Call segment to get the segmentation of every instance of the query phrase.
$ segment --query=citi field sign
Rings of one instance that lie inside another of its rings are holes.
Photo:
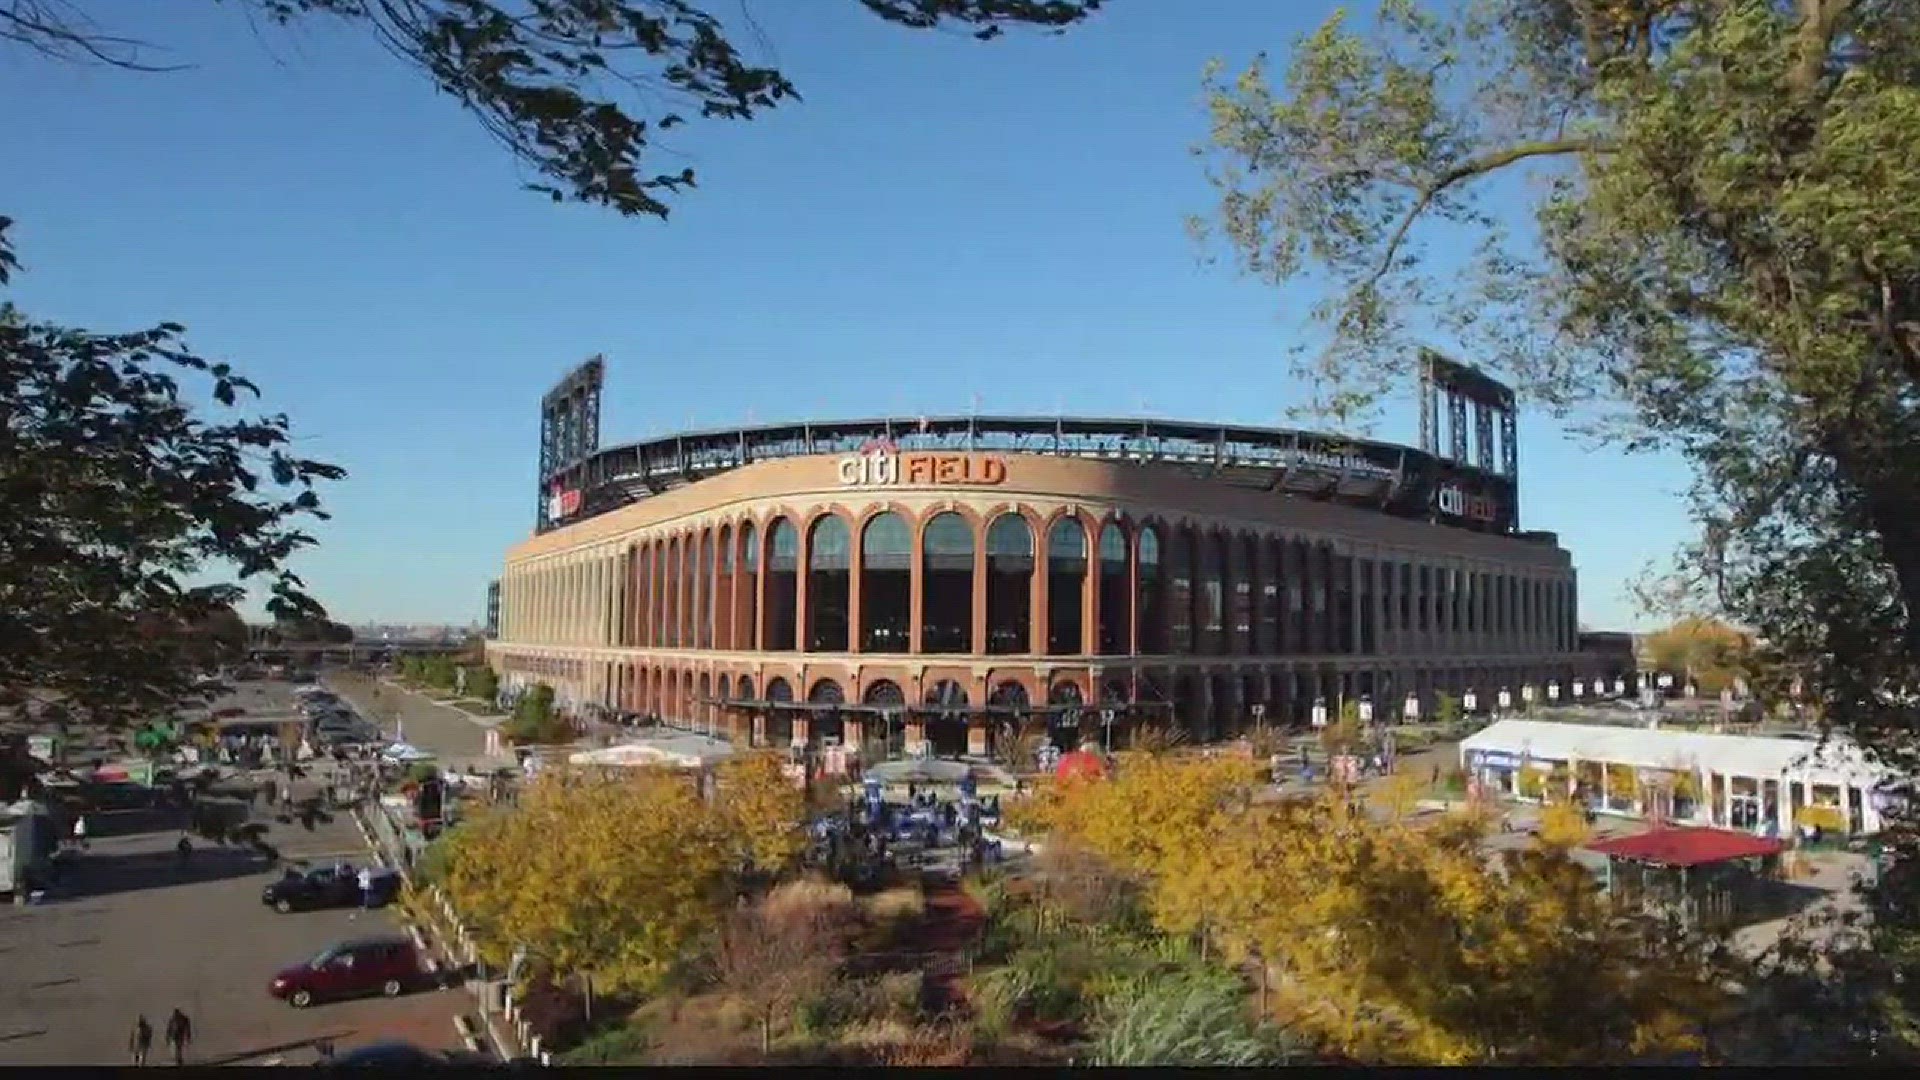
[[[960,453],[916,452],[902,454],[889,445],[881,443],[840,459],[837,464],[838,479],[843,486],[868,488],[904,485],[943,486],[994,486],[1004,482],[1007,475],[1007,464],[1001,457]]]
[[[1469,493],[1454,485],[1448,484],[1439,488],[1435,496],[1435,505],[1440,512],[1447,515],[1490,524],[1496,523],[1499,519],[1499,505],[1497,501],[1488,497]]]

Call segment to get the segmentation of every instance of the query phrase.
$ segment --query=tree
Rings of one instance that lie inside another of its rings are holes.
[[[516,702],[512,717],[505,726],[505,733],[511,738],[520,742],[544,744],[565,742],[571,740],[572,734],[564,719],[556,714],[553,707],[554,695],[551,686],[541,683],[534,686]]]
[[[466,695],[470,698],[492,703],[498,695],[498,678],[490,666],[478,665],[466,668]]]
[[[747,754],[728,761],[719,768],[717,802],[740,846],[733,854],[740,864],[765,873],[777,874],[790,868],[805,849],[806,796],[783,772],[781,755],[768,752]]]
[[[233,638],[232,606],[246,595],[245,581],[265,584],[268,610],[280,617],[319,617],[321,610],[286,561],[314,541],[302,528],[304,519],[324,518],[316,485],[345,475],[341,468],[293,456],[287,417],[240,414],[240,399],[259,391],[230,365],[201,358],[182,343],[182,327],[169,323],[131,333],[101,334],[36,321],[0,302],[0,609],[0,707],[58,700],[68,713],[120,725],[208,697],[212,690],[194,685]],[[18,266],[5,237],[9,220],[0,216],[0,286]],[[189,387],[201,383],[219,413],[196,412]],[[233,582],[198,585],[189,582],[230,575]]]
[[[1735,679],[1747,679],[1750,669],[1751,638],[1737,629],[1715,619],[1690,616],[1679,620],[1667,628],[1649,636],[1644,647],[1654,667],[1671,672],[1680,672],[1703,693],[1714,694],[1733,686]]]
[[[587,974],[607,992],[646,992],[680,964],[694,957],[716,928],[731,897],[728,852],[734,845],[723,819],[707,806],[684,777],[662,771],[626,770],[615,776],[555,768],[543,773],[521,793],[517,807],[490,810],[451,833],[444,859],[444,889],[475,931],[488,964],[505,967],[516,947],[524,947],[555,979]]]
[[[1488,859],[1482,819],[1469,815],[1383,820],[1336,798],[1251,804],[1237,795],[1241,783],[1220,763],[1153,760],[1124,769],[1112,782],[1054,784],[1041,793],[1036,810],[1049,844],[1078,844],[1147,880],[1155,922],[1167,932],[1204,932],[1231,955],[1257,954],[1279,974],[1273,991],[1283,1027],[1316,1037],[1330,1052],[1367,1062],[1516,1064],[1624,1061],[1699,1047],[1703,1021],[1720,1006],[1711,942],[1671,932],[1612,905],[1563,847],[1552,844]]]
[[[772,894],[728,914],[713,957],[723,984],[752,1005],[760,1021],[762,1054],[771,1052],[775,1020],[780,1014],[831,985],[849,950],[858,910],[845,886],[823,886],[813,882],[798,882],[776,889]]]
[[[1441,325],[1477,357],[1594,434],[1634,449],[1672,448],[1692,465],[1698,539],[1684,551],[1677,598],[1751,627],[1778,659],[1802,665],[1835,716],[1908,764],[1920,754],[1900,691],[1920,684],[1920,473],[1920,267],[1920,20],[1898,0],[1487,0],[1440,18],[1408,0],[1386,0],[1376,33],[1355,31],[1338,15],[1298,44],[1278,89],[1258,61],[1232,80],[1208,76],[1220,235],[1243,268],[1283,283],[1311,274],[1334,287],[1317,311],[1332,344],[1302,358],[1335,415],[1362,416],[1409,367],[1416,327]],[[1527,174],[1540,179],[1530,230],[1508,231],[1499,212],[1523,199]],[[1474,249],[1469,266],[1426,259],[1441,244]]]
[[[329,20],[366,33],[468,110],[503,148],[542,177],[528,187],[552,198],[608,206],[625,215],[667,216],[665,198],[695,184],[694,169],[653,173],[647,153],[658,133],[683,124],[690,115],[709,120],[748,120],[800,95],[784,73],[743,56],[711,4],[692,0],[237,0],[249,15],[280,24]],[[16,44],[43,57],[146,71],[161,70],[143,58],[152,46],[114,35],[86,17],[77,4],[29,0],[0,0],[0,43]],[[1058,32],[1087,18],[1103,0],[858,0],[861,6],[888,23],[915,29],[965,28],[986,41],[1010,27],[1031,26]],[[741,15],[751,34],[751,16]]]

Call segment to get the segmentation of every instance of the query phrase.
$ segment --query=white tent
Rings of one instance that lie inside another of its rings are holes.
[[[393,762],[404,763],[432,760],[436,755],[405,742],[397,742],[387,747],[381,752],[381,756],[385,759]]]
[[[1688,769],[1757,778],[1790,777],[1807,783],[1873,787],[1892,778],[1891,770],[1868,760],[1858,746],[1837,736],[1827,740],[1717,734],[1661,729],[1510,719],[1495,722],[1460,743],[1463,765],[1473,754],[1527,758],[1543,762],[1586,761],[1616,764],[1651,770]]]

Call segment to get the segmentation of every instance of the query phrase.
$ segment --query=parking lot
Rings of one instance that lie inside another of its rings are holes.
[[[315,1060],[314,1041],[331,1038],[339,1050],[392,1038],[439,1050],[461,1048],[452,1017],[472,1007],[471,995],[460,989],[421,990],[392,1000],[378,998],[323,1004],[299,1011],[269,997],[265,988],[275,972],[344,939],[396,933],[400,926],[385,914],[328,910],[280,915],[259,902],[260,889],[281,872],[256,853],[195,838],[195,853],[185,867],[175,857],[180,818],[151,810],[91,815],[91,848],[65,875],[52,896],[41,904],[0,909],[0,1065],[123,1064],[135,1016],[144,1014],[156,1031],[155,1061],[162,1058],[158,1035],[173,1008],[185,1010],[195,1028],[188,1061],[206,1064],[306,1063]],[[351,818],[281,822],[261,805],[251,820],[268,825],[267,839],[287,862],[364,862],[368,856]],[[233,703],[266,711],[289,703],[286,686],[244,686]]]

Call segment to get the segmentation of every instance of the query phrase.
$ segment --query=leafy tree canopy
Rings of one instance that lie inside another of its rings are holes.
[[[1210,226],[1246,270],[1286,283],[1311,275],[1333,287],[1317,310],[1332,344],[1296,360],[1327,391],[1328,410],[1363,417],[1393,381],[1409,375],[1416,329],[1437,325],[1494,369],[1603,437],[1679,451],[1695,468],[1694,513],[1703,529],[1683,559],[1691,597],[1754,629],[1772,651],[1804,662],[1835,716],[1892,752],[1909,747],[1910,717],[1889,691],[1920,684],[1920,513],[1920,233],[1920,20],[1909,0],[1478,0],[1457,8],[1384,0],[1377,26],[1358,30],[1342,12],[1297,44],[1278,84],[1259,60],[1234,77],[1210,73],[1211,157],[1221,200]],[[1508,210],[1531,211],[1531,227],[1509,231]]]
[[[266,585],[269,610],[282,619],[319,618],[322,614],[286,561],[313,541],[302,524],[323,517],[316,485],[345,475],[341,468],[293,455],[285,415],[247,416],[240,411],[241,397],[258,395],[254,386],[228,364],[207,360],[188,349],[174,323],[128,333],[102,334],[35,321],[0,302],[0,606],[0,705],[58,701],[67,711],[112,724],[139,720],[205,696],[194,684],[233,633],[232,607],[246,592],[241,584],[189,585],[221,572]],[[0,286],[19,266],[5,240],[8,220],[0,216]],[[203,381],[216,410],[196,413],[189,386]]]
[[[370,35],[467,109],[506,150],[542,177],[529,187],[554,199],[607,206],[627,215],[667,216],[666,198],[696,182],[692,168],[653,172],[646,154],[661,133],[694,118],[746,121],[800,94],[781,70],[752,61],[736,44],[740,30],[753,31],[751,16],[741,10],[732,30],[712,11],[721,5],[693,0],[226,0],[280,25],[326,18]],[[11,42],[50,58],[150,71],[163,69],[145,58],[152,47],[123,37],[87,17],[85,0],[0,0],[0,42]],[[1030,26],[1058,32],[1087,18],[1104,0],[856,0],[885,22],[914,29],[962,29],[988,41],[1011,27]]]

